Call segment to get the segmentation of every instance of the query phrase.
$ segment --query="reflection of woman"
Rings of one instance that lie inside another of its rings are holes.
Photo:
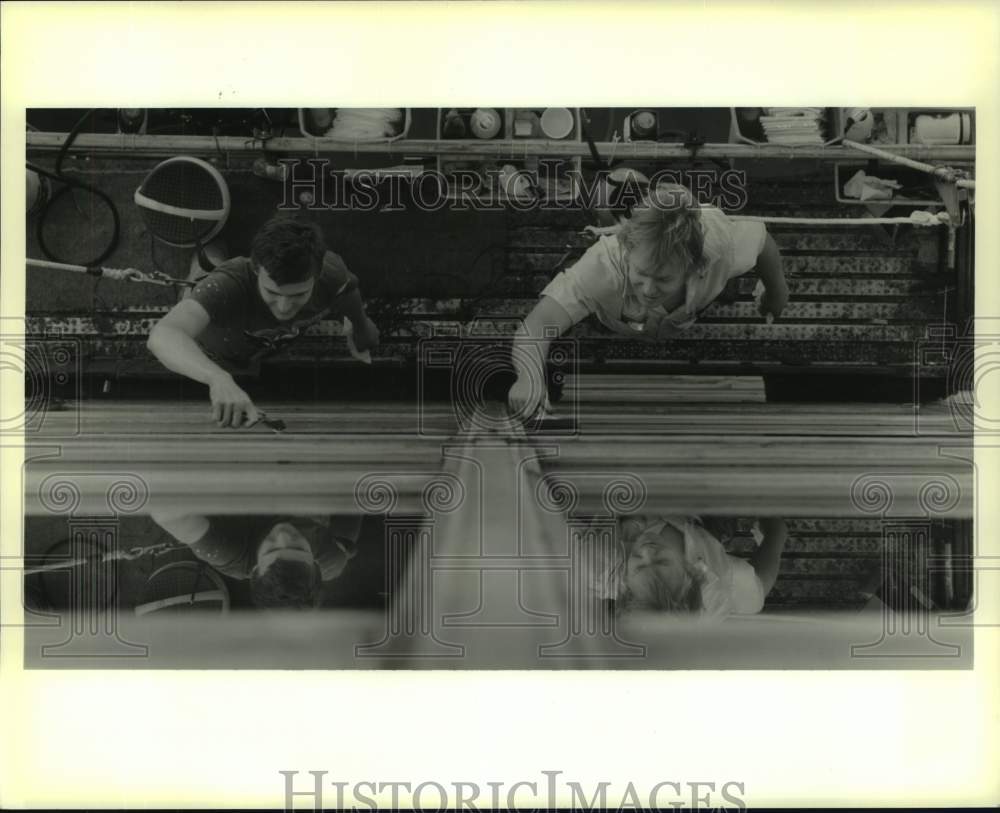
[[[621,519],[618,528],[618,545],[604,560],[595,575],[593,587],[598,597],[615,600],[618,610],[660,610],[697,613],[717,618],[732,614],[754,614],[763,609],[765,599],[776,581],[781,554],[787,537],[787,527],[782,519],[761,519],[759,525],[762,537],[759,547],[749,561],[727,554],[721,543],[697,518],[666,516],[634,516]]]
[[[196,556],[223,574],[235,579],[249,579],[254,603],[262,607],[314,607],[319,602],[322,583],[340,576],[355,553],[362,515],[323,517],[235,517],[190,515],[160,510],[152,513],[153,519],[180,542],[189,546]]]

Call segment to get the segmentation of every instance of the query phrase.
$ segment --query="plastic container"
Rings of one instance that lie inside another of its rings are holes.
[[[363,143],[390,143],[404,138],[408,135],[412,121],[411,108],[400,108],[403,112],[403,124],[402,129],[396,136],[385,136],[376,138],[360,139],[349,139],[331,138],[322,133],[312,131],[311,127],[310,118],[307,114],[309,109],[299,108],[298,112],[299,128],[303,136],[320,140],[326,143],[342,143],[346,144]],[[332,119],[340,108],[330,108]]]
[[[861,143],[869,143],[876,146],[881,145],[893,145],[906,143],[906,110],[899,108],[868,108],[873,120],[871,133],[865,139],[852,134],[850,138]],[[848,137],[847,129],[851,108],[841,108],[839,128],[841,138]]]
[[[551,108],[538,107],[534,108],[507,108],[506,113],[509,137],[516,140],[531,139],[550,141],[565,141],[578,143],[582,141],[581,120],[579,109],[575,108]],[[567,112],[572,120],[567,128],[565,119],[561,122],[562,126],[559,130],[552,130],[553,133],[564,132],[561,136],[547,134],[548,127],[543,120],[548,113],[550,123],[554,121],[554,117],[564,118]],[[517,132],[517,121],[526,119],[538,122],[531,135],[522,135]],[[553,111],[564,111],[559,114]]]
[[[503,125],[497,134],[491,138],[478,138],[473,134],[471,120],[473,113],[479,108],[438,108],[437,117],[436,138],[440,140],[454,141],[458,143],[479,143],[485,140],[527,140],[560,141],[580,143],[582,139],[579,110],[575,108],[538,108],[488,108],[497,111],[502,115]],[[546,135],[541,120],[548,110],[567,110],[572,118],[572,124],[564,136],[557,138]],[[465,124],[465,134],[457,137],[451,137],[445,134],[446,125],[451,111],[456,111]]]
[[[625,117],[623,123],[623,139],[627,142],[647,140],[648,141],[655,141],[658,133],[658,117],[656,111],[650,110],[637,110]]]
[[[572,112],[566,108],[548,108],[543,111],[540,120],[541,130],[545,137],[552,140],[561,140],[570,136],[573,131],[576,122]]]
[[[690,108],[674,107],[670,108],[652,108],[618,109],[613,115],[616,123],[620,122],[622,137],[625,142],[651,142],[683,144],[693,139],[703,143],[725,143],[731,136],[731,116],[729,108],[714,108],[710,107]]]
[[[970,144],[975,142],[975,117],[973,108],[869,108],[875,120],[872,136],[863,140],[854,138],[861,143],[869,143],[875,146],[886,145],[890,146],[922,143],[912,136],[916,118],[922,115],[937,116],[955,114],[962,116],[966,130],[960,135],[969,137],[960,143]],[[846,127],[849,108],[841,108],[839,128],[842,137],[846,135]]]
[[[956,110],[952,111],[912,111],[908,118],[908,133],[910,143],[932,146],[941,145],[968,145],[973,142],[974,132],[973,117],[970,111]]]
[[[493,140],[501,140],[507,136],[507,119],[504,108],[492,107],[457,107],[453,108],[439,108],[437,112],[436,139],[441,140],[474,143]],[[491,136],[484,137],[481,129],[479,137],[473,133],[473,116],[480,110],[495,111],[499,120],[500,125],[495,134]],[[451,136],[446,134],[448,122],[456,118],[460,121],[463,131],[460,135]],[[457,115],[448,116],[454,111]]]
[[[503,115],[500,111],[492,108],[479,108],[474,111],[469,118],[468,129],[473,137],[482,140],[491,140],[500,134],[504,126]]]
[[[577,180],[580,176],[582,161],[580,157],[557,158],[553,156],[546,156],[533,159],[519,159],[455,154],[457,155],[438,155],[437,160],[437,171],[447,179],[455,169],[470,170],[481,176],[481,187],[472,194],[477,194],[485,200],[495,200],[502,203],[512,199],[505,192],[523,187],[522,178],[511,178],[512,174],[523,170],[539,172],[535,177],[539,184],[540,198],[525,189],[523,194],[516,196],[518,201],[526,205],[552,199],[555,190],[548,186],[555,179],[562,179],[561,189],[558,193],[560,201],[576,200],[580,194]],[[459,192],[449,182],[446,197],[451,200],[459,199]],[[489,184],[494,178],[503,188],[492,195]],[[538,165],[539,159],[546,161],[550,171],[541,174]],[[567,175],[575,170],[575,178]],[[492,178],[487,173],[493,172]]]
[[[939,199],[925,199],[901,197],[897,196],[889,199],[880,199],[862,200],[858,198],[847,197],[843,195],[843,187],[852,176],[860,170],[888,180],[900,180],[900,177],[917,171],[886,164],[880,164],[875,172],[869,172],[871,165],[865,162],[836,162],[834,166],[834,174],[835,196],[838,203],[861,206],[882,205],[892,206],[935,207],[943,207],[944,203]]]
[[[777,144],[768,141],[762,132],[755,132],[753,125],[744,114],[745,111],[761,110],[763,108],[740,108],[732,107],[730,110],[731,116],[730,143],[744,143],[757,146],[770,146],[793,149],[804,147],[818,146],[809,144],[798,145],[794,144]],[[825,112],[824,133],[820,136],[823,140],[822,146],[828,146],[840,141],[842,137],[842,108],[834,107],[826,107]]]

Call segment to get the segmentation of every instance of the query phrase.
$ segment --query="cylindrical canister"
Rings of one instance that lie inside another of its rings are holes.
[[[655,137],[657,123],[656,116],[652,111],[645,110],[632,113],[630,124],[633,137],[643,139]]]
[[[971,117],[969,113],[962,113],[956,112],[949,114],[920,114],[915,117],[913,132],[915,142],[927,145],[958,145],[971,143]]]
[[[483,139],[489,139],[495,137],[500,131],[502,124],[502,119],[499,113],[495,109],[487,108],[476,109],[470,118],[470,128],[474,136]]]
[[[33,170],[27,168],[26,173],[26,212],[29,216],[40,210],[44,205],[48,198],[48,181]]]

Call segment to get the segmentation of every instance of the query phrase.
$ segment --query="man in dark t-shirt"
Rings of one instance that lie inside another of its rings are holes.
[[[256,422],[260,415],[249,397],[233,380],[233,373],[258,360],[268,345],[247,334],[262,336],[295,333],[322,319],[350,319],[355,348],[360,352],[378,345],[378,330],[366,314],[356,279],[338,255],[326,250],[321,232],[315,225],[280,216],[267,223],[254,239],[250,257],[239,257],[225,261],[197,284],[194,289],[154,326],[147,343],[150,350],[169,369],[209,386],[214,419],[222,426],[238,427]]]
[[[162,509],[152,511],[152,518],[177,540],[189,546],[196,556],[224,575],[239,580],[249,580],[254,603],[261,607],[289,607],[306,608],[318,605],[321,585],[339,577],[355,554],[362,520],[361,515],[319,517],[305,516],[280,517],[270,516],[200,516]]]

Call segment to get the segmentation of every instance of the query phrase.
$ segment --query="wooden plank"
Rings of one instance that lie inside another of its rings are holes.
[[[351,466],[311,463],[282,466],[280,477],[262,478],[259,468],[232,464],[148,463],[132,462],[125,473],[129,479],[141,482],[158,505],[182,505],[193,512],[255,514],[353,512],[360,510],[356,493],[375,478],[393,483],[398,496],[395,510],[413,514],[424,510],[427,490],[442,477],[439,469],[433,467],[405,475],[394,464]],[[649,513],[721,513],[811,517],[817,514],[855,516],[863,513],[852,498],[852,488],[865,469],[793,468],[762,471],[707,466],[667,472],[618,467],[620,476],[641,477],[647,495],[641,509]],[[121,463],[79,462],[42,459],[28,464],[24,481],[25,510],[32,514],[60,513],[46,497],[55,482],[68,483],[80,495],[76,505],[63,506],[82,515],[107,513],[109,486],[123,475]],[[585,514],[605,510],[608,481],[616,475],[616,467],[608,464],[599,477],[582,478],[570,472],[549,472],[544,489],[571,482],[577,492],[577,510]],[[928,512],[921,495],[928,478],[901,476],[893,480],[893,517],[924,517]],[[935,519],[972,517],[972,473],[960,478],[958,499],[935,510]]]
[[[766,399],[763,379],[759,377],[743,376],[673,376],[598,375],[589,374],[581,376],[568,376],[564,384],[562,397],[571,403],[588,403],[626,401],[647,401],[663,403],[673,403],[687,401],[726,403],[764,403]]]
[[[386,435],[349,436],[308,434],[265,435],[254,430],[244,433],[233,430],[229,437],[199,433],[194,434],[173,432],[163,436],[133,431],[140,428],[123,421],[119,433],[109,428],[101,441],[78,438],[62,442],[59,459],[65,462],[120,463],[124,466],[139,463],[170,463],[211,464],[256,465],[260,468],[321,462],[343,465],[382,465],[389,460],[399,467],[424,467],[441,459],[441,439],[414,437],[415,432],[402,436]]]
[[[383,611],[340,610],[303,613],[295,610],[237,613],[217,617],[203,613],[151,620],[122,613],[115,629],[121,640],[149,645],[148,657],[130,658],[129,666],[136,669],[406,669],[540,669],[727,670],[740,669],[933,670],[970,669],[973,661],[972,628],[941,624],[933,640],[953,650],[934,649],[924,656],[853,658],[852,645],[885,640],[884,618],[843,611],[851,608],[840,602],[836,611],[805,612],[802,604],[793,612],[770,612],[714,624],[660,614],[625,619],[620,628],[620,640],[644,645],[643,657],[551,658],[539,645],[558,643],[567,635],[566,629],[523,626],[512,647],[507,630],[475,629],[480,648],[466,647],[458,656],[358,658],[358,644],[384,641],[387,619]],[[122,659],[80,652],[66,658],[43,657],[43,646],[66,646],[66,624],[34,624],[25,629],[25,665],[32,669],[122,669]],[[453,641],[461,629],[442,628],[440,641]],[[939,657],[950,650],[961,654],[955,657]],[[508,644],[503,650],[492,645],[501,642]],[[669,798],[669,791],[661,791],[660,799]],[[886,674],[886,683],[899,678]],[[841,588],[832,597],[844,595]]]
[[[366,401],[331,403],[260,401],[258,405],[274,417],[283,419],[289,428],[279,437],[262,425],[246,430],[219,429],[210,418],[210,405],[207,397],[202,401],[82,401],[62,411],[47,414],[43,430],[36,436],[41,443],[48,433],[59,437],[65,429],[79,426],[80,435],[115,433],[140,434],[182,434],[217,435],[230,439],[258,437],[283,440],[295,434],[323,433],[346,441],[353,436],[369,438],[387,434],[414,436],[420,422],[442,421],[455,428],[455,411],[449,403],[427,402],[421,405]]]
[[[631,464],[637,467],[732,466],[764,471],[787,466],[826,468],[866,466],[873,471],[884,469],[891,472],[904,468],[912,474],[966,474],[968,465],[940,457],[940,438],[805,438],[801,435],[786,439],[766,438],[755,440],[737,438],[717,439],[707,436],[637,438],[625,436],[610,438],[594,436],[538,441],[544,449],[554,444],[559,456],[554,465],[561,471],[598,471],[603,467]],[[103,434],[100,440],[78,437],[60,441],[60,461],[141,463],[180,462],[290,464],[329,462],[338,465],[397,463],[401,467],[439,461],[445,443],[441,437],[417,437],[415,425],[408,433],[352,436],[318,432],[288,432],[277,435],[254,430],[207,433],[141,431],[145,427],[124,420],[96,429],[88,426],[88,435]],[[44,447],[43,441],[31,441],[31,449]]]
[[[610,437],[591,434],[559,441],[560,468],[597,466],[610,458],[620,457],[637,465],[652,465],[661,460],[664,467],[709,464],[724,466],[728,460],[734,465],[766,468],[785,465],[814,466],[822,467],[862,463],[876,467],[881,464],[890,469],[896,466],[907,466],[915,470],[964,471],[967,465],[943,459],[940,452],[941,438],[873,437],[863,440],[856,434],[847,439],[822,437],[822,427],[814,427],[815,437],[801,424],[790,431],[791,439],[770,438],[754,441],[731,438],[713,443],[710,435],[678,438],[665,445],[652,436],[648,440],[620,435]],[[801,437],[807,437],[809,442],[802,444]]]
[[[922,438],[967,440],[969,431],[959,431],[953,414],[946,404],[906,405],[872,403],[808,404],[670,404],[659,408],[625,401],[616,405],[596,404],[579,407],[579,431],[595,443],[638,434],[693,435],[699,438],[732,435],[788,435],[916,438],[922,444]],[[28,440],[44,443],[47,435],[63,439],[65,430],[79,428],[79,434],[128,433],[193,433],[233,437],[235,430],[219,430],[209,418],[208,399],[196,401],[97,400],[74,403],[62,411],[47,413],[42,431]],[[457,429],[453,405],[439,401],[416,403],[357,401],[329,402],[262,401],[261,406],[289,425],[285,435],[321,433],[338,438],[363,437],[387,433],[401,434],[414,433],[418,420],[446,422]],[[556,414],[574,415],[572,400],[555,403]],[[260,425],[252,430],[270,436]]]
[[[611,408],[603,404],[580,409],[578,423],[580,431],[588,435],[677,434],[720,434],[841,436],[845,435],[913,437],[917,435],[962,440],[968,439],[968,432],[959,431],[953,414],[945,407],[928,405],[916,410],[911,406],[869,404],[867,409],[857,409],[857,405],[838,404],[810,410],[809,405],[790,404],[757,406],[752,404],[729,407],[674,405],[657,411],[646,404],[620,403]],[[569,413],[570,407],[557,405],[559,412]]]

